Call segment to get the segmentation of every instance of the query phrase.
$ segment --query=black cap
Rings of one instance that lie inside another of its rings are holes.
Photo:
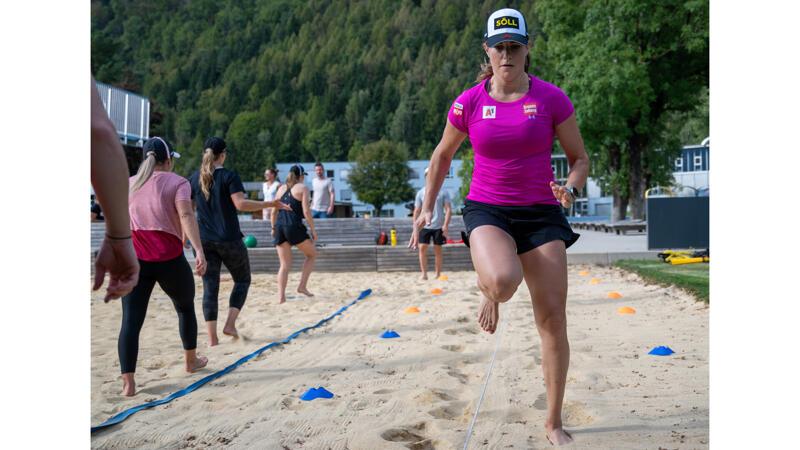
[[[147,153],[151,151],[155,153],[155,158],[157,162],[162,162],[173,157],[180,158],[180,154],[174,151],[171,145],[166,139],[155,136],[146,141],[143,147],[143,158],[147,158]]]
[[[307,175],[307,174],[302,166],[298,164],[299,165],[294,165],[289,169],[291,173],[296,174],[294,175],[298,177],[302,175]]]
[[[218,155],[224,152],[228,152],[229,151],[224,140],[220,138],[216,137],[211,137],[206,140],[204,147],[204,149],[211,148],[214,154]]]

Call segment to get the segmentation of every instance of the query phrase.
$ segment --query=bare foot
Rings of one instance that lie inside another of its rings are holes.
[[[420,278],[422,280],[428,280],[427,274],[425,273],[424,272]]]
[[[219,344],[219,341],[217,336],[210,336],[209,338],[209,342],[208,346],[211,347],[215,346]]]
[[[310,292],[304,287],[303,288],[299,287],[297,288],[297,292],[305,295],[309,297],[313,297],[315,295]]]
[[[557,446],[565,445],[573,442],[571,435],[561,428],[556,428],[546,432],[546,438],[552,445]]]
[[[229,327],[226,325],[223,329],[223,334],[230,336],[231,336],[235,339],[238,339],[239,337],[237,330],[236,331],[235,326],[231,326]]]
[[[486,297],[482,295],[481,303],[479,307],[478,321],[483,330],[492,334],[495,332],[497,324],[499,320],[498,303],[490,301]]]
[[[208,361],[207,357],[198,356],[200,357],[195,358],[193,362],[187,362],[186,367],[186,371],[190,373],[202,368],[206,366]]]
[[[286,302],[286,298],[285,297],[281,297],[283,298],[280,298],[278,304],[282,304]]]
[[[127,374],[123,374],[123,388],[119,395],[126,396],[131,396],[135,395],[135,382],[133,378],[132,373],[128,378]]]

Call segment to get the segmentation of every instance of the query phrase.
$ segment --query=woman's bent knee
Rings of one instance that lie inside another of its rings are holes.
[[[481,278],[481,285],[483,293],[490,300],[497,302],[507,302],[514,294],[521,281],[522,280],[515,280],[513,277],[497,276],[485,281]]]

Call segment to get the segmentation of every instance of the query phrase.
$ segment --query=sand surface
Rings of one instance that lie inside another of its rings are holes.
[[[493,335],[482,332],[475,320],[479,301],[474,272],[450,272],[448,281],[419,281],[417,273],[314,273],[308,286],[318,297],[289,299],[284,305],[275,305],[275,275],[256,274],[238,324],[242,339],[221,336],[221,344],[209,349],[201,308],[202,284],[196,276],[196,308],[198,320],[198,353],[209,358],[208,367],[194,374],[186,374],[174,308],[158,286],[154,291],[140,339],[136,396],[128,398],[117,395],[122,386],[116,347],[121,317],[121,304],[91,301],[91,425],[97,425],[125,409],[165,397],[263,347],[331,315],[369,288],[372,293],[326,324],[302,334],[289,343],[269,349],[229,373],[170,403],[139,411],[126,420],[91,435],[92,448],[161,448],[458,449],[463,448],[501,328]],[[569,265],[568,317],[571,359],[564,404],[564,426],[576,438],[571,448],[708,448],[709,437],[708,306],[676,288],[645,284],[638,276],[605,266]],[[524,282],[510,301],[501,307],[502,334],[492,373],[470,442],[470,448],[549,448],[544,436],[545,400],[539,337],[534,325],[529,293]],[[334,393],[334,398],[303,401],[298,396],[319,385]],[[225,280],[221,285],[220,321],[227,315],[227,298],[233,283]],[[649,356],[650,349],[664,345],[676,351],[672,356]],[[635,315],[616,314],[623,305],[637,310]],[[401,338],[381,339],[385,330],[395,330]],[[291,273],[288,286],[295,287],[300,274]],[[623,295],[621,299],[605,298],[611,290]],[[443,295],[427,294],[433,287],[443,289]],[[404,314],[413,305],[420,313]]]

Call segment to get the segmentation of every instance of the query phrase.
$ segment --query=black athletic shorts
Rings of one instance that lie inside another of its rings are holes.
[[[434,245],[443,245],[446,243],[446,239],[442,232],[442,229],[432,229],[422,228],[419,232],[419,244],[430,244],[430,241],[433,240]]]
[[[292,245],[296,245],[310,238],[304,225],[297,226],[287,225],[275,225],[275,233],[274,242],[276,246],[288,241]]]
[[[502,229],[514,239],[517,249],[517,254],[521,254],[553,240],[560,239],[564,241],[567,248],[577,241],[580,235],[573,232],[567,221],[560,205],[535,204],[528,206],[504,206],[487,204],[466,199],[462,213],[467,234],[462,234],[464,242],[469,248],[469,234],[476,228],[483,225],[492,225]]]

